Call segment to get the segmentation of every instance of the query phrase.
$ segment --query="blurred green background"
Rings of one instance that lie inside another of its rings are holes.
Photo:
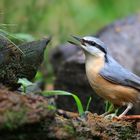
[[[96,33],[96,31],[118,19],[120,19],[129,15],[139,12],[140,8],[140,0],[0,0],[0,29],[2,29],[12,33],[18,33],[18,36],[23,36],[30,40],[44,37],[45,36],[54,36],[50,46],[54,47],[67,41],[70,37],[70,35],[88,35]],[[51,72],[50,68],[48,65],[47,70]],[[32,36],[25,35],[25,37],[24,33]],[[47,57],[46,58],[46,62],[48,62]],[[46,52],[49,53],[49,51]]]
[[[32,35],[37,38],[50,35],[54,36],[54,40],[56,40],[52,42],[55,45],[66,41],[68,37],[72,34],[81,35],[92,34],[102,27],[108,24],[117,19],[130,15],[134,13],[139,12],[140,8],[140,0],[0,0],[0,24],[11,24],[6,27],[8,31],[18,33],[27,33]]]

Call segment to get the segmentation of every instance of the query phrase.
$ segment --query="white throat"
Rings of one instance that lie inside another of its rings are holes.
[[[95,48],[95,49],[90,50],[86,50],[85,53],[86,57],[90,57],[88,56],[92,57],[99,58],[104,58],[105,57],[105,53],[101,51],[100,50]]]
[[[82,47],[85,53],[85,55],[89,55],[89,54],[94,56],[97,57],[102,57],[106,54],[99,49],[93,46],[91,46],[87,44],[85,45],[87,46],[82,45]]]

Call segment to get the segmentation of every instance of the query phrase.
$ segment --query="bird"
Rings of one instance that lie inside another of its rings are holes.
[[[76,43],[72,41],[67,41],[70,43],[80,47],[83,51],[85,55],[85,68],[88,81],[91,86],[96,93],[98,95],[104,99],[109,101],[110,102],[114,105],[114,108],[109,111],[104,113],[104,117],[105,116],[112,113],[115,109],[119,107],[126,106],[126,109],[117,117],[120,118],[126,115],[128,111],[132,108],[134,104],[140,101],[140,77],[136,75],[127,69],[125,68],[120,64],[108,53],[108,49],[105,43],[103,42],[98,38],[92,36],[88,36],[82,37],[72,36],[74,39],[78,41],[78,43]]]
[[[49,38],[44,38],[40,40],[29,42],[24,43],[17,46],[16,46],[6,38],[4,38],[0,36],[0,83],[1,83],[5,86],[13,90],[17,89],[19,87],[18,80],[20,78],[27,78],[28,80],[32,80],[35,76],[37,71],[43,60],[44,54],[46,47],[50,41],[51,40],[50,36]]]

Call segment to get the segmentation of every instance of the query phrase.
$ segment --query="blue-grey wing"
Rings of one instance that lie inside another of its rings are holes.
[[[140,90],[140,77],[139,77],[128,70],[124,68],[110,56],[107,56],[108,61],[105,65],[103,69],[100,71],[100,75],[106,79],[107,80],[111,82],[116,84],[120,84],[126,86],[132,87],[138,90]]]

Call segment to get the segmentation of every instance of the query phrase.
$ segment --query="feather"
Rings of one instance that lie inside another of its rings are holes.
[[[104,78],[109,81],[116,84],[120,84],[124,86],[132,87],[138,90],[140,90],[140,77],[139,77],[123,67],[116,61],[111,57],[112,56],[107,55],[108,62],[106,62],[104,68],[102,68],[99,74]]]

